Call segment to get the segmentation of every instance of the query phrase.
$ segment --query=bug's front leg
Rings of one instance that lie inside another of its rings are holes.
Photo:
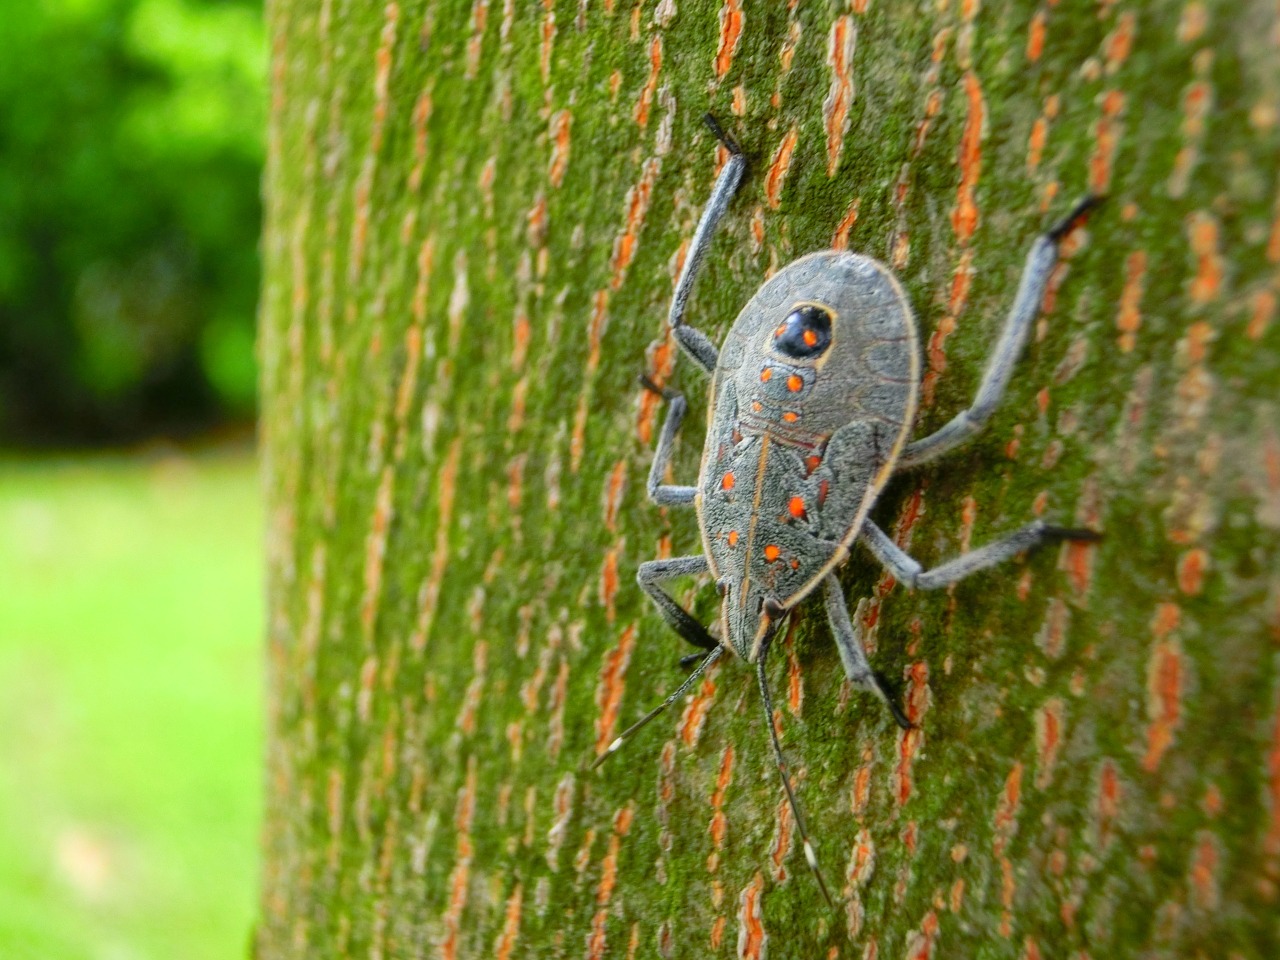
[[[903,729],[911,729],[912,725],[869,664],[860,633],[853,627],[839,580],[833,572],[825,577],[825,604],[830,625],[847,678],[855,685],[878,696],[888,707],[896,723]]]
[[[1065,528],[1048,525],[1038,520],[1002,538],[928,570],[904,551],[873,522],[865,520],[858,537],[882,564],[887,567],[897,580],[909,588],[934,589],[948,586],[972,574],[1012,558],[1020,553],[1065,540],[1096,543],[1102,535],[1089,529]]]
[[[699,268],[710,246],[714,232],[741,183],[746,167],[746,159],[739,147],[721,128],[711,115],[707,114],[703,120],[729,152],[729,158],[720,172],[698,224],[684,261],[670,305],[668,323],[673,335],[685,353],[708,374],[714,371],[718,358],[718,350],[702,332],[685,324],[684,316]]]
[[[686,506],[692,504],[696,498],[697,488],[693,486],[667,484],[663,482],[672,459],[675,439],[687,410],[687,403],[681,392],[669,387],[660,388],[646,376],[642,375],[639,380],[645,388],[661,396],[667,401],[668,411],[660,434],[646,485],[648,495],[654,503],[663,506]]]
[[[653,601],[667,624],[686,641],[701,649],[711,651],[720,645],[696,619],[665,592],[659,585],[676,577],[703,574],[709,569],[706,557],[699,555],[649,561],[641,564],[637,572],[637,582]]]
[[[987,366],[973,403],[936,432],[907,445],[898,462],[899,468],[911,467],[931,460],[957,447],[984,428],[998,405],[1011,378],[1014,365],[1020,354],[1044,297],[1048,280],[1057,261],[1061,241],[1101,201],[1101,197],[1090,195],[1080,202],[1064,220],[1036,240],[1028,254],[1014,302]]]

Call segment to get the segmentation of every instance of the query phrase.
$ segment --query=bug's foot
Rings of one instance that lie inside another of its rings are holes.
[[[665,400],[670,401],[680,396],[678,391],[668,386],[660,386],[653,381],[647,374],[642,373],[638,376],[638,380],[641,386],[648,391],[661,397]]]
[[[1060,241],[1085,221],[1090,212],[1102,204],[1106,198],[1097,194],[1089,194],[1080,201],[1064,219],[1048,231],[1048,237],[1056,243]]]
[[[742,155],[743,152],[737,143],[726,133],[712,114],[708,112],[704,115],[703,120],[706,125],[731,154]]]
[[[706,657],[706,652],[687,655],[679,659],[679,666],[686,670],[694,666]]]
[[[1058,541],[1066,540],[1077,542],[1100,542],[1105,535],[1101,532],[1086,528],[1067,528],[1047,525],[1042,528],[1042,534],[1047,540]]]
[[[873,672],[872,676],[881,694],[881,698],[888,708],[896,724],[904,731],[909,731],[916,728],[907,717],[899,705],[897,700],[890,692],[882,676]]]

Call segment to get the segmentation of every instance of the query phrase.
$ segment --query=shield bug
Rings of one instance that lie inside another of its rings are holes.
[[[668,409],[648,479],[648,495],[657,505],[694,507],[699,517],[703,554],[642,563],[636,579],[673,630],[703,652],[687,659],[697,666],[673,694],[615,739],[593,764],[597,767],[641,727],[679,699],[727,648],[755,667],[774,754],[809,864],[825,897],[830,901],[781,751],[765,671],[766,654],[784,619],[808,594],[822,587],[828,619],[848,680],[881,698],[903,729],[911,724],[873,671],[851,621],[835,570],[858,541],[908,588],[936,589],[1051,541],[1099,539],[1097,532],[1032,523],[1009,535],[926,571],[869,518],[869,511],[891,475],[949,452],[981,430],[998,404],[1037,314],[1063,238],[1099,201],[1091,195],[1031,246],[1014,300],[971,405],[934,433],[912,441],[921,365],[916,322],[903,288],[886,266],[867,256],[834,250],[813,253],[792,262],[764,283],[739,314],[720,348],[684,321],[687,302],[713,235],[745,173],[747,159],[709,114],[704,120],[729,153],[703,212],[675,288],[668,325],[684,353],[712,378],[708,425],[697,486],[666,484],[675,438],[688,408],[680,392],[642,380],[667,400]],[[721,598],[718,640],[660,586],[678,576],[711,574]]]

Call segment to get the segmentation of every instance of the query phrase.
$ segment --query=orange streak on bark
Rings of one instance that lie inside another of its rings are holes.
[[[1100,768],[1095,808],[1097,819],[1098,842],[1100,849],[1105,850],[1109,845],[1113,836],[1115,823],[1123,796],[1123,790],[1119,780],[1118,767],[1112,759],[1108,758],[1103,760]]]
[[[1023,766],[1020,761],[1015,763],[1008,776],[998,801],[994,817],[994,826],[995,838],[992,846],[997,857],[1002,855],[1017,826],[1016,820],[1020,805]]]
[[[1047,13],[1043,10],[1038,10],[1030,22],[1026,53],[1028,60],[1034,62],[1039,60],[1043,52],[1046,33]]]
[[[1136,334],[1140,327],[1142,318],[1140,308],[1145,286],[1145,276],[1147,268],[1147,255],[1145,251],[1139,250],[1130,253],[1125,259],[1125,277],[1116,320],[1117,329],[1121,332],[1118,342],[1121,351],[1127,353],[1133,350],[1136,343]]]
[[[623,492],[625,487],[627,462],[625,458],[617,461],[610,472],[606,481],[604,497],[604,521],[607,531],[616,532],[617,518]]]
[[[1043,790],[1052,782],[1053,770],[1064,734],[1064,702],[1056,697],[1047,701],[1037,712],[1035,718],[1037,753],[1037,770],[1035,778],[1036,788]]]
[[[1265,850],[1268,855],[1273,857],[1280,853],[1280,704],[1278,705],[1273,719],[1271,744],[1268,752],[1266,765],[1268,777],[1266,789],[1270,800],[1270,825],[1265,842]]]
[[[626,268],[633,258],[639,233],[644,223],[659,165],[655,159],[650,159],[645,165],[640,181],[628,191],[626,199],[626,211],[624,229],[615,242],[611,259],[611,288],[616,290],[621,287]]]
[[[456,486],[457,471],[461,450],[461,438],[457,437],[452,443],[440,474],[437,528],[432,553],[432,567],[427,579],[420,589],[418,597],[418,614],[414,630],[410,638],[410,647],[419,654],[424,650],[430,634],[449,557],[448,543]]]
[[[669,332],[650,350],[648,369],[648,376],[657,384],[662,385],[668,381],[674,368],[675,351]],[[651,441],[654,421],[662,397],[647,389],[641,391],[639,411],[636,426],[638,440],[647,445]]]
[[[908,938],[906,955],[909,960],[931,960],[937,943],[939,930],[939,922],[936,912],[931,910],[923,918],[920,929],[911,933]]]
[[[1108,72],[1113,73],[1121,67],[1130,54],[1136,29],[1136,15],[1130,11],[1126,11],[1119,16],[1116,28],[1108,37],[1104,43],[1104,55]]]
[[[985,116],[985,108],[981,85],[976,74],[968,70],[963,81],[967,104],[966,116],[959,153],[960,181],[957,197],[957,204],[952,215],[953,230],[960,243],[965,244],[972,238],[979,221],[979,213],[974,195],[981,168],[981,141]]]
[[[361,623],[366,637],[371,637],[381,593],[381,582],[387,537],[393,513],[393,498],[395,473],[393,466],[386,466],[383,470],[375,497],[375,503],[370,532],[367,539],[364,575],[364,588],[361,605]]]
[[[1112,166],[1119,136],[1117,118],[1121,113],[1125,105],[1125,97],[1120,91],[1112,89],[1103,96],[1102,115],[1095,126],[1095,149],[1090,161],[1090,186],[1094,193],[1105,194],[1109,187],[1112,173]]]
[[[1182,651],[1176,639],[1167,637],[1178,619],[1178,608],[1173,604],[1162,604],[1152,628],[1158,639],[1153,648],[1147,669],[1148,713],[1152,720],[1147,729],[1148,746],[1142,764],[1145,770],[1152,772],[1157,768],[1164,754],[1172,743],[1174,733],[1180,722],[1183,669]]]
[[[653,98],[657,90],[659,75],[663,59],[663,46],[661,36],[654,36],[649,51],[650,71],[648,79],[642,91],[634,112],[634,120],[641,129],[647,126]]]
[[[1188,232],[1190,244],[1197,263],[1196,274],[1191,283],[1189,293],[1191,300],[1198,305],[1206,304],[1217,295],[1223,276],[1222,258],[1219,253],[1219,235],[1218,222],[1212,215],[1198,210],[1189,217]]]
[[[856,225],[858,217],[860,204],[860,197],[856,197],[853,201],[834,232],[831,242],[832,249],[843,250],[848,249],[849,239],[852,228]]]
[[[619,585],[618,570],[618,561],[619,547],[615,545],[606,550],[601,573],[601,579],[599,595],[601,603],[606,609],[606,616],[609,623],[613,623],[616,615],[614,603]]]
[[[1217,838],[1209,831],[1201,831],[1193,855],[1188,878],[1196,905],[1203,910],[1213,910],[1218,907],[1220,898],[1218,877],[1221,855]]]
[[[895,798],[900,807],[910,799],[913,787],[912,767],[923,738],[920,722],[928,706],[928,684],[929,672],[927,662],[917,661],[908,668],[908,687],[905,697],[905,711],[913,729],[899,732],[899,756],[895,774],[896,787]]]
[[[1245,334],[1250,340],[1257,341],[1263,336],[1273,320],[1276,312],[1277,298],[1271,290],[1262,290],[1255,294],[1252,300],[1252,309],[1249,321],[1245,330]]]
[[[517,882],[515,887],[506,904],[504,915],[504,925],[502,933],[497,943],[495,954],[496,960],[510,960],[516,946],[522,909],[522,900],[523,892],[521,883]]]
[[[554,6],[553,0],[544,0],[543,4],[545,13],[541,31],[540,64],[540,71],[544,86],[550,82],[550,76],[554,41],[557,31]]]
[[[412,117],[414,140],[414,162],[408,181],[410,191],[416,193],[420,188],[426,169],[428,138],[428,125],[433,109],[433,100],[430,90],[425,90],[419,96],[415,104]]]
[[[785,795],[779,802],[775,813],[778,829],[770,854],[774,869],[773,875],[776,882],[781,882],[787,878],[787,873],[784,862],[791,848],[792,833],[794,825],[791,809]]]
[[[1204,572],[1208,565],[1209,560],[1207,552],[1200,548],[1194,548],[1186,553],[1181,557],[1178,565],[1177,576],[1179,588],[1183,593],[1194,596],[1202,592]]]
[[[764,885],[763,875],[758,871],[749,885],[743,889],[739,899],[739,923],[738,956],[741,960],[763,960],[768,937],[762,922],[762,896]]]
[[[599,364],[603,334],[607,325],[609,296],[608,291],[600,290],[595,293],[593,309],[589,324],[588,335],[589,350],[586,371],[588,377],[594,374]]]
[[[606,655],[596,690],[595,701],[600,711],[595,723],[596,735],[596,755],[601,755],[613,739],[619,710],[625,686],[625,678],[635,640],[635,625],[627,626],[621,635],[617,646]]]
[[[823,112],[827,137],[828,163],[827,167],[828,177],[834,176],[839,161],[848,120],[849,109],[854,96],[854,87],[852,75],[853,58],[857,32],[851,16],[846,15],[836,19],[832,25],[829,42],[827,61],[832,70],[833,76],[829,93],[823,104]]]
[[[726,0],[719,13],[720,35],[719,47],[713,62],[716,78],[722,78],[727,74],[730,68],[740,40],[743,24],[741,0]]]
[[[567,169],[570,154],[572,115],[568,109],[557,111],[552,117],[550,127],[552,146],[552,153],[548,171],[548,177],[553,187],[560,187]]]
[[[716,690],[716,686],[709,671],[700,686],[698,692],[693,695],[682,714],[678,729],[679,738],[690,748],[696,746],[705,724]]]
[[[1029,172],[1033,172],[1038,168],[1048,136],[1048,121],[1046,117],[1040,116],[1034,121],[1028,142],[1028,154],[1027,167]]]
[[[781,193],[792,159],[798,139],[798,129],[793,126],[784,137],[773,157],[765,178],[765,190],[768,203],[772,209],[779,209]]]

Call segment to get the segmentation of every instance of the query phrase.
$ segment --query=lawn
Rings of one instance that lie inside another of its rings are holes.
[[[260,820],[262,731],[262,516],[254,459],[246,449],[188,455],[167,451],[130,456],[0,460],[0,956],[7,960],[240,958],[248,953],[257,878],[257,833]]]

